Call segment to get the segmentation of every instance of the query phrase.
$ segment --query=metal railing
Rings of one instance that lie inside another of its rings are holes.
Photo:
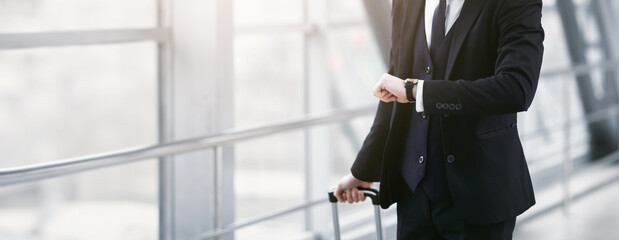
[[[0,33],[0,49],[16,49],[42,47],[75,46],[81,45],[102,44],[124,43],[142,41],[152,41],[160,43],[165,43],[169,41],[169,30],[165,28],[146,28],[142,29],[125,29],[105,30],[71,31],[48,32],[40,33]]]
[[[332,112],[307,116],[297,119],[272,123],[260,126],[224,131],[220,133],[201,137],[142,147],[59,161],[12,168],[0,169],[0,186],[4,186],[46,179],[86,171],[134,162],[147,159],[151,159],[204,149],[217,147],[226,144],[274,134],[286,131],[301,129],[319,125],[342,122],[358,117],[370,115],[374,112],[376,106],[368,106],[352,109],[340,110]],[[224,226],[209,232],[198,235],[197,239],[204,239],[216,237],[260,222],[312,207],[322,203],[327,203],[326,198],[304,203]],[[614,69],[619,65],[619,61],[613,61],[604,63],[579,66],[571,68],[547,71],[542,74],[543,78],[566,75],[587,73],[594,69]],[[589,122],[609,117],[616,116],[619,112],[616,105],[611,108],[584,116],[584,122]],[[569,130],[572,120],[568,118],[564,128]],[[618,155],[614,154],[602,161],[607,163]],[[584,193],[575,194],[573,198],[580,198],[591,190]],[[550,207],[553,209],[562,205],[559,203]],[[601,184],[595,188],[608,184],[609,181]],[[569,182],[569,173],[567,177],[566,183]],[[619,177],[611,180],[615,182]]]
[[[255,127],[225,131],[217,134],[156,145],[135,148],[119,151],[84,157],[64,160],[55,162],[30,165],[21,167],[0,169],[0,186],[4,186],[26,182],[41,180],[74,173],[122,164],[130,163],[142,160],[161,157],[194,151],[202,149],[211,148],[226,144],[274,134],[286,131],[295,130],[318,125],[341,122],[357,117],[371,114],[376,107],[362,107],[360,108],[343,110],[327,113],[308,116],[299,119],[272,123]]]
[[[212,239],[234,231],[238,229],[288,214],[315,206],[321,203],[326,204],[328,199],[325,199],[304,203],[274,212],[221,227],[199,235],[195,239]],[[570,202],[581,198],[592,192],[619,180],[619,176],[609,179],[581,192],[573,193],[569,193],[569,183],[572,173],[572,168],[566,168],[562,178],[563,190],[564,192],[561,201],[554,203],[539,211],[523,218],[519,218],[520,222],[528,221],[560,207],[569,207]],[[585,74],[589,73],[593,70],[607,70],[614,69],[619,66],[619,61],[610,61],[602,63],[577,66],[567,69],[559,69],[549,70],[542,73],[540,78],[545,78],[561,76]],[[584,124],[599,121],[608,118],[619,116],[619,104],[601,110],[575,118],[566,117],[566,122],[553,130],[559,130],[563,129],[567,131],[576,124],[572,123]],[[589,168],[596,167],[611,163],[619,158],[619,150],[600,159],[594,164],[590,165]],[[567,165],[571,163],[570,155],[568,154],[561,165]],[[569,136],[567,136],[566,148],[569,150]],[[565,94],[567,94],[569,89],[567,87]]]
[[[376,106],[366,106],[353,109],[338,110],[327,113],[306,116],[296,119],[271,123],[259,126],[227,130],[217,134],[182,140],[172,142],[117,151],[53,162],[29,165],[18,167],[0,169],[0,186],[15,184],[31,181],[41,180],[73,173],[91,170],[153,158],[161,157],[215,147],[224,144],[270,135],[281,132],[300,129],[318,125],[341,122],[357,117],[372,114]],[[582,65],[569,68],[550,70],[540,74],[543,78],[574,74],[582,74],[587,73],[594,69],[613,69],[619,66],[619,61],[610,61],[605,63]],[[619,105],[613,105],[607,109],[584,116],[584,122],[598,121],[604,118],[617,115],[619,111]],[[568,119],[567,123],[560,125],[564,128],[569,126],[571,122],[578,119]]]

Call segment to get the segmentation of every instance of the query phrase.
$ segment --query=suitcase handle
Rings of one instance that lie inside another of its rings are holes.
[[[379,205],[379,194],[378,190],[371,188],[356,187],[365,194],[363,195],[371,199],[373,205]],[[329,201],[332,203],[337,203],[338,201],[334,194],[335,190],[335,188],[331,188],[328,193],[329,197]]]
[[[374,206],[375,219],[376,229],[376,240],[382,240],[382,229],[380,209],[379,202],[379,190],[368,188],[356,187],[363,192],[364,196],[371,198],[372,202]],[[336,197],[334,196],[335,188],[331,188],[328,192],[329,198],[330,203],[331,201],[333,216],[333,222],[334,236],[335,240],[340,240],[340,231],[338,211],[337,209],[338,201]]]

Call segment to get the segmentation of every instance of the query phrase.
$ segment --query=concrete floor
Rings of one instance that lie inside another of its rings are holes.
[[[584,197],[577,201],[573,202],[569,214],[565,215],[562,208],[560,208],[534,219],[517,224],[514,234],[514,240],[533,240],[537,239],[550,240],[619,240],[619,181],[615,181],[615,183],[598,190]]]

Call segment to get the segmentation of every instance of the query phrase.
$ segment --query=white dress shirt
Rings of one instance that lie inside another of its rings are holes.
[[[458,18],[462,9],[465,0],[446,0],[446,5],[445,32],[445,36],[447,34]],[[428,47],[429,50],[431,43],[431,36],[434,13],[440,2],[440,0],[426,0],[425,11],[425,30]],[[416,112],[424,112],[423,99],[423,80],[420,80],[417,85],[416,104]]]

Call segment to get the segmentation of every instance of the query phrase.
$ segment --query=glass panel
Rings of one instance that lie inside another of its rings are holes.
[[[570,137],[569,148],[571,157],[577,159],[581,157],[587,153],[589,142],[585,124],[578,118],[584,114],[578,93],[574,74],[542,77],[539,81],[535,99],[526,114],[519,114],[519,129],[528,163],[535,184],[539,185],[548,182],[549,178],[557,176],[555,171],[560,171],[562,162],[566,157],[565,153],[567,144],[565,136],[566,132],[565,125],[567,120],[579,119],[570,123]],[[542,73],[555,70],[569,68],[571,62],[561,19],[559,13],[554,4],[550,5],[544,3],[547,7],[543,9],[542,23],[546,34],[544,57],[542,67]],[[556,102],[563,102],[570,105],[570,116],[567,115],[566,109],[563,105],[557,106]],[[570,88],[569,92],[565,91]]]
[[[330,135],[328,140],[334,150],[330,152],[332,155],[330,161],[333,162],[331,171],[329,184],[333,186],[344,176],[350,173],[350,168],[354,162],[360,149],[362,144],[369,132],[374,119],[374,114],[372,114],[367,116],[356,118],[341,124],[333,124],[329,126],[331,128]]]
[[[96,29],[125,28],[134,28],[155,27],[157,22],[156,17],[156,0],[109,0],[105,1],[93,0],[2,0],[0,4],[0,32],[28,32]]]
[[[283,34],[274,36],[256,35],[244,35],[235,37],[234,69],[235,79],[235,117],[237,126],[242,126],[293,118],[303,114],[303,96],[301,92],[303,80],[303,59],[302,34]]]
[[[303,1],[299,0],[234,0],[234,20],[236,26],[246,26],[269,25],[277,25],[300,24],[303,20]]]
[[[235,144],[235,173],[236,219],[240,220],[303,203],[305,186],[304,181],[303,163],[304,151],[303,131],[296,131],[243,142]]]
[[[545,7],[543,11],[542,25],[545,32],[544,51],[544,55],[542,67],[542,71],[569,67],[571,63],[565,35],[562,22],[558,10],[554,7]]]
[[[337,31],[331,31],[328,38],[328,64],[333,80],[333,84],[332,89],[337,92],[333,95],[333,108],[355,107],[373,105],[378,103],[378,100],[370,94],[371,90],[380,78],[387,70],[370,29],[365,26],[342,29]],[[354,102],[349,100],[354,98]]]
[[[329,20],[333,22],[345,22],[366,21],[366,14],[364,6],[363,1],[355,0],[328,0],[329,14]]]
[[[68,176],[15,186],[0,188],[0,227],[0,239],[33,239],[42,240],[75,239],[104,240],[117,239],[137,240],[144,239],[157,239],[158,235],[157,176],[157,163],[154,159],[142,162]]]
[[[255,225],[240,229],[235,234],[235,239],[240,240],[261,240],[284,239],[308,239],[307,235],[303,235],[304,229],[303,221],[304,219],[304,215],[302,211],[290,214],[269,221],[265,221]]]
[[[304,203],[304,192],[305,188],[303,166],[303,131],[290,132],[235,144],[235,198],[236,202],[235,206],[236,220],[238,221]],[[302,233],[304,224],[303,211],[295,213],[290,214],[237,231],[236,238],[241,239],[283,239],[292,234]]]
[[[4,51],[0,51],[0,144],[0,151],[3,157],[0,167],[16,166],[81,156],[135,146],[157,143],[157,106],[156,45],[152,43],[127,44],[54,48],[44,48]]]

